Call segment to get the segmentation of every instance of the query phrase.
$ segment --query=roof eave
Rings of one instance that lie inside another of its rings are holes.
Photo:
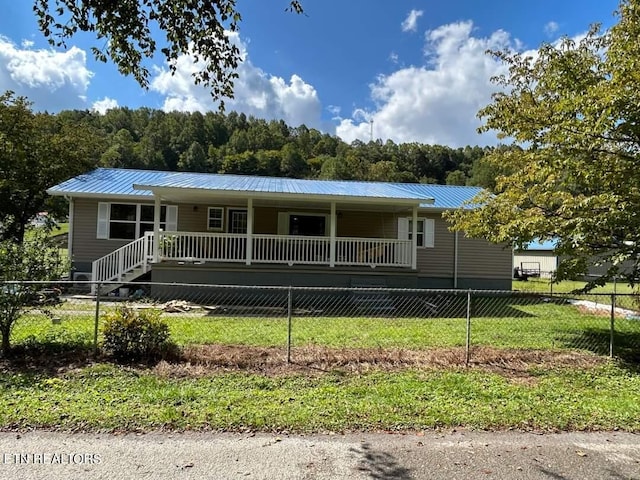
[[[277,192],[255,192],[215,189],[205,189],[178,187],[161,187],[150,185],[134,184],[132,189],[150,191],[161,196],[179,193],[186,193],[201,197],[210,195],[221,196],[228,198],[245,198],[279,200],[298,200],[359,203],[370,203],[376,201],[380,203],[398,205],[414,206],[422,204],[434,203],[436,199],[430,198],[407,198],[399,197],[395,198],[383,197],[369,197],[342,195],[309,194],[301,193]]]
[[[46,193],[51,196],[59,196],[73,198],[84,198],[107,199],[136,200],[144,199],[147,198],[151,200],[151,193],[125,194],[104,193],[84,192],[66,191],[52,190],[48,189]]]

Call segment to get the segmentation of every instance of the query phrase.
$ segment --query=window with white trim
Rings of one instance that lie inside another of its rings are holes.
[[[224,226],[224,207],[208,207],[208,211],[207,230],[222,231]]]
[[[419,217],[417,220],[417,235],[416,239],[417,247],[424,248],[434,248],[435,219]],[[404,218],[398,218],[398,239],[410,240],[412,239],[413,225],[412,218],[408,217]]]
[[[133,240],[142,236],[148,231],[153,231],[154,223],[154,205],[146,204],[114,203],[106,203],[100,202],[98,205],[97,238],[102,239]],[[177,206],[170,206],[162,205],[160,215],[160,229],[168,231],[173,231],[177,229]]]

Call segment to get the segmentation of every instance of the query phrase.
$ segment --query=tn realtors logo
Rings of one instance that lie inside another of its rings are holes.
[[[81,465],[100,464],[102,461],[101,455],[96,453],[72,453],[58,452],[50,453],[46,452],[36,453],[27,453],[21,452],[19,453],[2,453],[1,458],[2,464],[26,465],[37,464]]]

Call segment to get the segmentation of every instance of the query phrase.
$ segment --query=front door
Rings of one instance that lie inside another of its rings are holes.
[[[246,235],[247,231],[247,225],[248,217],[246,209],[228,209],[228,233]],[[234,259],[239,260],[246,258],[246,237],[242,238],[233,238],[229,239],[229,249]]]
[[[228,214],[228,233],[239,234],[247,234],[247,209],[229,209]]]

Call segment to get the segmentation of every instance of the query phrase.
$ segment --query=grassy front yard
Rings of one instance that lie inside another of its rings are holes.
[[[640,432],[640,377],[636,365],[607,359],[609,318],[563,304],[489,299],[475,303],[472,324],[472,365],[464,369],[465,318],[388,318],[301,316],[293,318],[293,364],[285,364],[287,322],[285,317],[210,316],[202,312],[166,315],[174,340],[184,348],[184,358],[152,365],[118,365],[91,355],[93,317],[84,305],[63,304],[53,311],[63,320],[58,326],[42,314],[32,314],[19,320],[12,341],[27,354],[26,358],[0,362],[0,429],[43,428],[92,431],[173,429],[244,430],[313,432],[363,430],[412,430],[461,427],[481,429],[602,430],[619,429]],[[619,351],[637,352],[640,345],[640,322],[617,319],[615,341]]]
[[[500,348],[541,349],[577,349],[601,354],[608,353],[610,320],[607,310],[597,314],[565,304],[525,299],[512,300],[503,298],[476,300],[471,322],[470,344]],[[294,346],[320,346],[332,348],[386,348],[427,349],[437,347],[458,347],[466,344],[466,317],[408,318],[295,316],[292,320],[292,342]],[[287,321],[285,317],[267,317],[227,316],[211,315],[201,310],[187,314],[165,314],[174,341],[180,345],[210,344],[273,347],[285,347],[287,340]],[[73,338],[83,338],[89,343],[93,337],[94,321],[93,306],[63,304],[51,312],[62,319],[61,325],[53,325],[49,317],[35,313],[23,317],[16,325],[13,336],[14,343]],[[640,347],[640,321],[617,318],[614,341],[619,348]]]
[[[239,372],[184,376],[163,374],[162,369],[124,368],[109,364],[94,364],[71,369],[58,375],[6,371],[0,374],[0,427],[5,428],[48,428],[70,430],[140,430],[169,429],[246,430],[314,432],[361,430],[412,430],[459,427],[486,429],[517,428],[547,430],[570,429],[640,431],[640,375],[614,363],[586,369],[565,368],[561,369],[533,368],[524,375],[516,378],[479,369],[412,369],[396,372],[373,371],[355,374],[340,372],[300,372],[275,376]]]

